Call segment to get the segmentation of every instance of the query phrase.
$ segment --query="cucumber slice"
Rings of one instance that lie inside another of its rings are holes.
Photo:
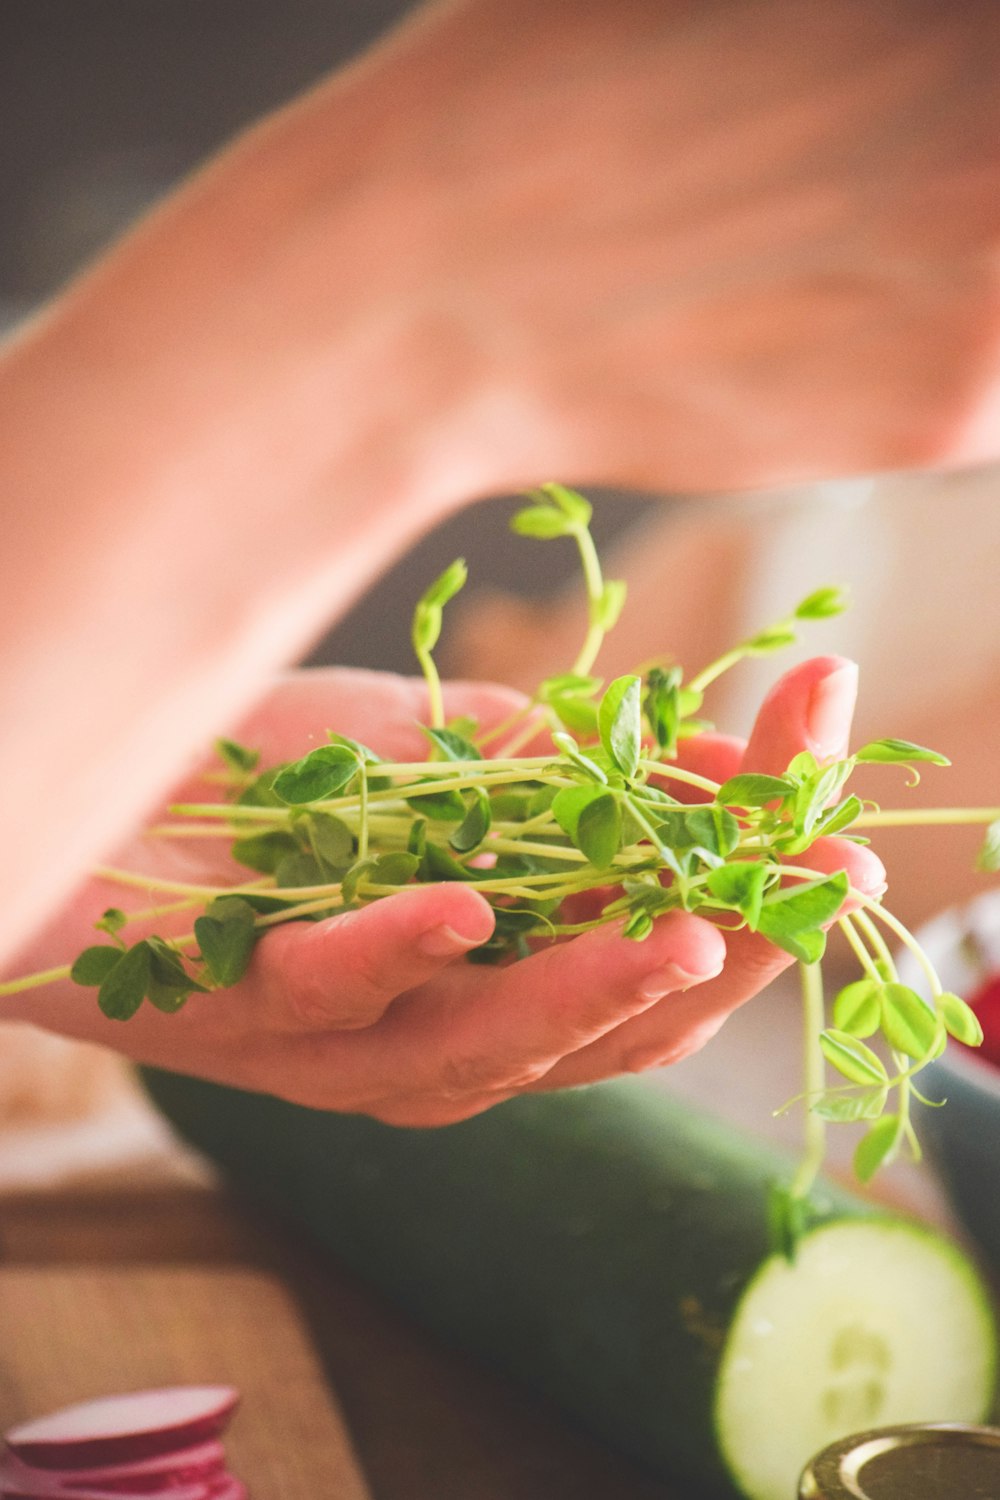
[[[524,1096],[458,1125],[436,1130],[401,1130],[358,1117],[329,1115],[171,1075],[150,1072],[146,1086],[186,1136],[226,1167],[241,1187],[275,1206],[439,1335],[488,1360],[654,1471],[697,1483],[699,1495],[792,1500],[798,1474],[817,1448],[871,1421],[980,1420],[991,1406],[996,1344],[987,1294],[961,1252],[921,1227],[873,1213],[859,1200],[824,1184],[814,1196],[818,1224],[801,1242],[794,1266],[772,1254],[767,1208],[770,1183],[788,1178],[791,1164],[768,1148],[632,1080],[550,1095]]]
[[[977,1421],[985,1414],[994,1379],[992,1316],[985,1294],[961,1252],[937,1237],[906,1221],[832,1222],[805,1237],[792,1264],[776,1256],[766,1260],[744,1293],[728,1332],[718,1374],[715,1417],[719,1448],[742,1493],[754,1500],[787,1500],[808,1458],[849,1432],[913,1421]]]

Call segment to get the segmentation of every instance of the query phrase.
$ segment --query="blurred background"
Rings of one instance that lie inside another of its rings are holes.
[[[856,602],[850,616],[812,629],[798,654],[839,651],[862,663],[859,736],[894,735],[928,743],[954,757],[955,772],[931,772],[913,793],[892,769],[867,784],[879,801],[1000,804],[1000,672],[1000,503],[1000,474],[838,481],[775,495],[697,497],[596,494],[595,529],[609,575],[628,579],[630,603],[600,665],[610,676],[655,656],[672,656],[694,669],[822,583],[848,584]],[[281,0],[3,0],[0,26],[0,326],[10,331],[171,186],[244,125],[364,48],[409,8],[395,0]],[[310,660],[410,672],[408,625],[413,602],[429,580],[458,554],[469,560],[472,582],[448,615],[441,662],[450,674],[493,677],[525,687],[571,663],[583,623],[571,545],[530,543],[509,536],[510,497],[497,497],[460,515],[416,545],[316,646]],[[890,868],[894,910],[914,924],[982,885],[972,869],[978,834],[946,831],[879,837]],[[12,1043],[4,1049],[8,1116],[31,1115],[48,1088],[69,1112],[85,1112],[104,1085],[96,1064],[92,1091],[68,1044],[53,1042],[42,1072]],[[708,704],[720,727],[742,731],[779,665],[769,659],[739,671]]]

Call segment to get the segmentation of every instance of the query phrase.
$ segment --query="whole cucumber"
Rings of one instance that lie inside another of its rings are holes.
[[[870,1212],[862,1203],[825,1185],[815,1199],[817,1222],[800,1244],[794,1263],[771,1251],[767,1207],[770,1184],[788,1176],[788,1163],[764,1146],[634,1081],[516,1099],[472,1120],[437,1130],[402,1130],[363,1118],[326,1114],[164,1073],[149,1072],[146,1086],[184,1135],[218,1161],[244,1190],[280,1209],[427,1326],[558,1403],[566,1412],[661,1475],[692,1480],[708,1495],[790,1500],[806,1460],[829,1442],[859,1428],[906,1421],[983,1419],[992,1401],[996,1359],[994,1324],[988,1296],[962,1252],[918,1224]]]

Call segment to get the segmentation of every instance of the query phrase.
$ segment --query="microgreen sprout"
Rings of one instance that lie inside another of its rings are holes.
[[[974,822],[988,825],[980,867],[1000,868],[1000,808],[882,810],[847,790],[856,765],[903,766],[915,780],[918,766],[948,764],[939,753],[900,739],[877,739],[844,758],[820,761],[804,750],[779,775],[739,774],[720,784],[677,764],[678,745],[705,725],[699,716],[707,689],[741,660],[770,653],[795,641],[802,626],[838,615],[847,603],[842,589],[820,588],[780,619],[686,679],[674,663],[604,681],[593,673],[602,642],[622,611],[626,587],[603,578],[584,497],[547,483],[513,516],[512,529],[528,538],[571,538],[580,555],[588,604],[587,634],[569,672],[542,681],[528,706],[486,734],[470,721],[447,723],[434,655],[447,606],[467,581],[464,561],[453,562],[420,597],[413,616],[412,643],[428,688],[427,757],[394,763],[338,732],[294,762],[261,769],[257,752],[228,739],[217,742],[225,800],[174,806],[170,821],[152,830],[159,837],[225,838],[250,878],[226,888],[103,869],[103,878],[172,898],[143,912],[105,911],[94,925],[103,938],[83,951],[72,965],[0,984],[0,996],[67,978],[94,990],[105,1015],[126,1021],[147,1001],[162,1012],[177,1012],[191,997],[239,983],[259,938],[276,924],[321,919],[384,898],[415,882],[461,880],[483,894],[495,908],[496,932],[470,959],[482,963],[516,960],[540,944],[619,921],[627,937],[641,942],[664,912],[693,911],[726,929],[758,932],[801,964],[807,1039],[804,1090],[794,1101],[806,1105],[806,1149],[795,1179],[774,1194],[775,1241],[790,1253],[807,1218],[809,1191],[822,1162],[827,1123],[862,1122],[866,1128],[855,1153],[855,1173],[864,1181],[903,1147],[919,1152],[911,1117],[918,1073],[943,1051],[949,1037],[974,1046],[983,1038],[976,1016],[959,996],[947,993],[913,936],[881,902],[849,888],[848,876],[809,869],[807,853],[817,839],[835,834],[864,842],[862,830],[902,823]],[[858,962],[859,976],[835,994],[828,1025],[819,968],[831,926],[837,926]],[[188,910],[193,930],[181,937],[125,940],[130,923]],[[901,982],[892,957],[896,944],[911,949],[926,979],[926,994]]]

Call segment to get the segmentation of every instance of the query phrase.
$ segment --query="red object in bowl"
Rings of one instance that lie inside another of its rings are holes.
[[[980,1055],[995,1065],[1000,1066],[1000,972],[989,977],[968,999],[969,1004],[975,1012],[982,1027],[984,1035],[982,1046],[977,1050]]]

